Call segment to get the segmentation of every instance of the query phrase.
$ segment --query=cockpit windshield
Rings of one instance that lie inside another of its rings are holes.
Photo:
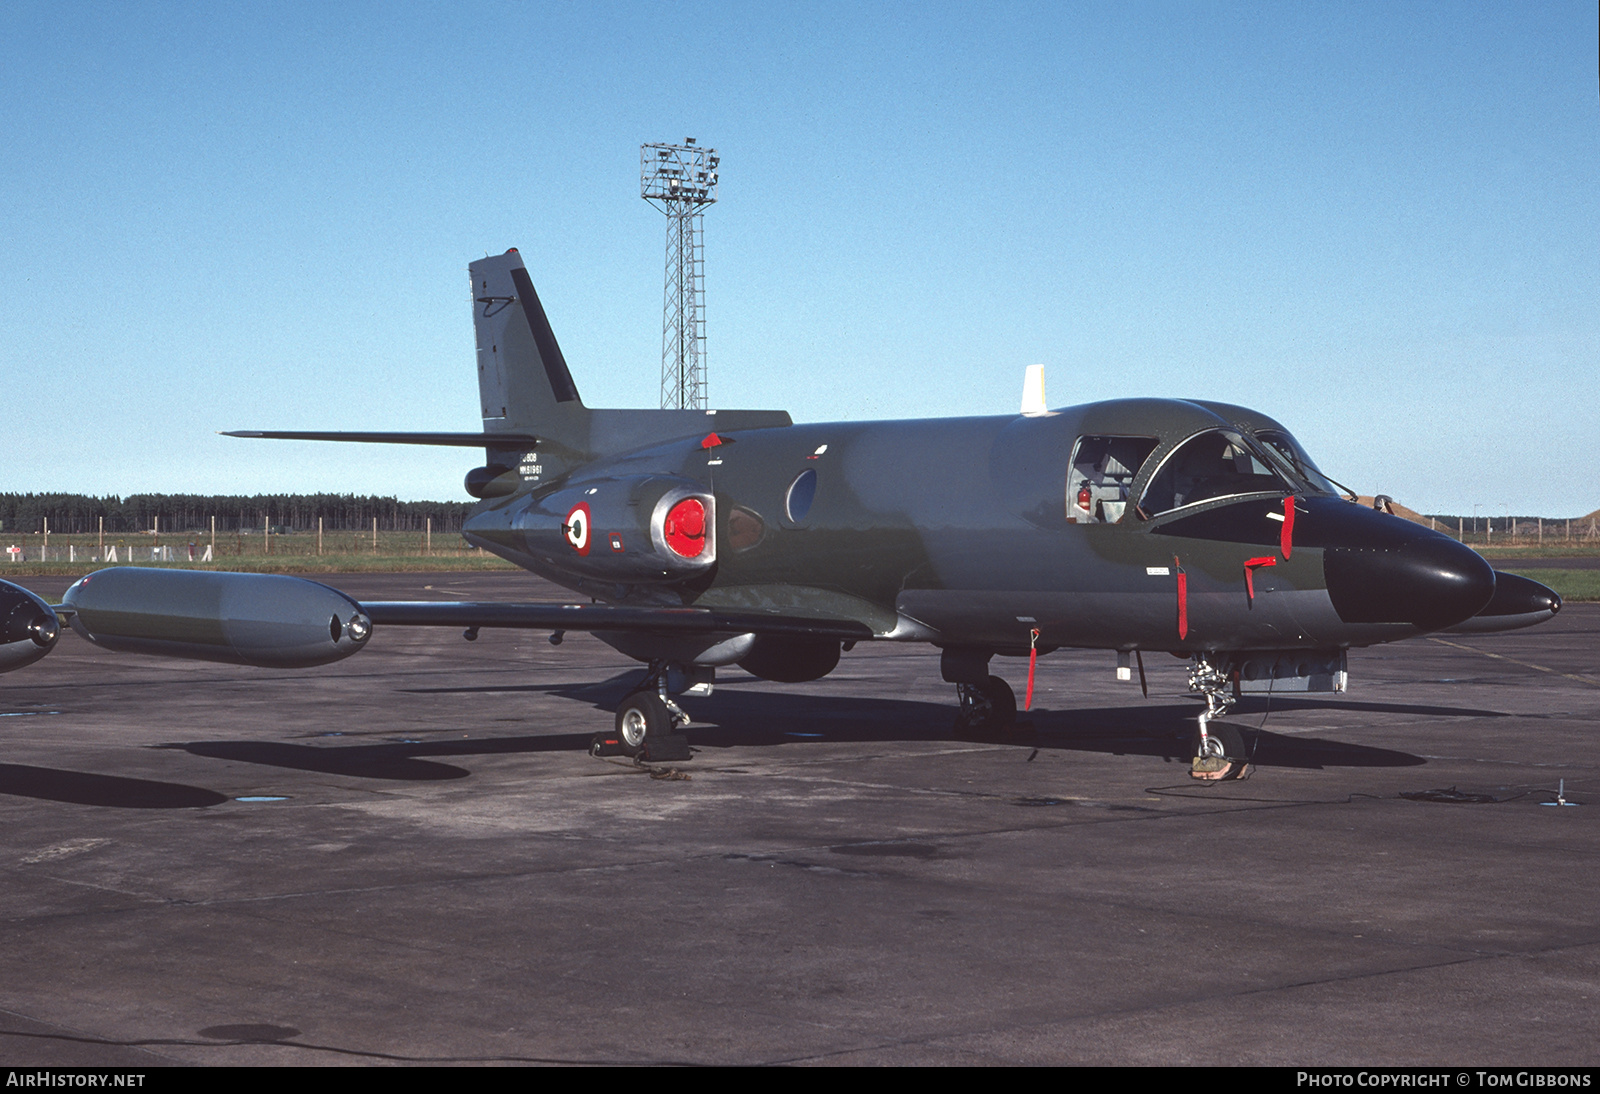
[[[1205,501],[1232,496],[1260,493],[1295,493],[1295,487],[1274,465],[1276,460],[1240,433],[1220,429],[1202,433],[1184,442],[1169,455],[1144,492],[1140,507],[1146,517]]]
[[[1296,439],[1286,432],[1278,430],[1258,430],[1254,436],[1284,459],[1292,469],[1314,492],[1332,494],[1346,493],[1319,471]]]

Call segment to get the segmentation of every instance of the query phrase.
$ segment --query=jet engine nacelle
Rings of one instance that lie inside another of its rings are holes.
[[[749,633],[737,634],[677,635],[596,630],[593,635],[631,658],[647,662],[668,662],[704,668],[734,663],[754,676],[775,682],[796,683],[820,679],[837,667],[841,656],[841,642],[837,639]]]
[[[515,469],[494,463],[468,471],[464,481],[464,488],[469,495],[480,500],[502,497],[512,495],[521,484],[521,478]]]
[[[63,608],[71,608],[70,625],[85,639],[107,649],[279,668],[309,667],[338,661],[362,649],[370,634],[372,624],[358,602],[327,586],[290,576],[119,567],[96,571],[73,585],[63,597]]]
[[[827,675],[837,666],[841,655],[841,645],[838,640],[790,636],[756,635],[748,654],[738,661],[739,666],[755,676],[776,682],[792,683],[812,681]]]
[[[46,602],[31,592],[8,582],[0,581],[0,673],[18,668],[43,658],[54,646],[60,634],[59,618]]]
[[[529,552],[554,566],[580,575],[621,583],[670,583],[703,574],[715,564],[714,499],[697,482],[675,477],[654,475],[589,479],[533,499],[514,522]]]

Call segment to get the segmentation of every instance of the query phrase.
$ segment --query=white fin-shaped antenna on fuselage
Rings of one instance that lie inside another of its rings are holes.
[[[1029,416],[1041,416],[1049,413],[1045,393],[1044,364],[1033,364],[1026,367],[1020,413]]]

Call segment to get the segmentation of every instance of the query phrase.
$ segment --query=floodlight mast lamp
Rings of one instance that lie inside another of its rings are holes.
[[[703,208],[716,201],[719,158],[715,149],[699,147],[691,137],[682,144],[645,144],[641,146],[641,196],[668,216],[664,291],[661,407],[665,409],[704,409],[706,405],[706,380],[704,308]]]

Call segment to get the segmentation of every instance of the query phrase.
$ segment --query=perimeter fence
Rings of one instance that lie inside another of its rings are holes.
[[[482,554],[463,540],[459,530],[473,503],[441,502],[401,502],[393,498],[322,495],[227,496],[135,495],[127,498],[53,494],[0,494],[0,566],[8,562],[219,562],[227,558],[472,556]]]

